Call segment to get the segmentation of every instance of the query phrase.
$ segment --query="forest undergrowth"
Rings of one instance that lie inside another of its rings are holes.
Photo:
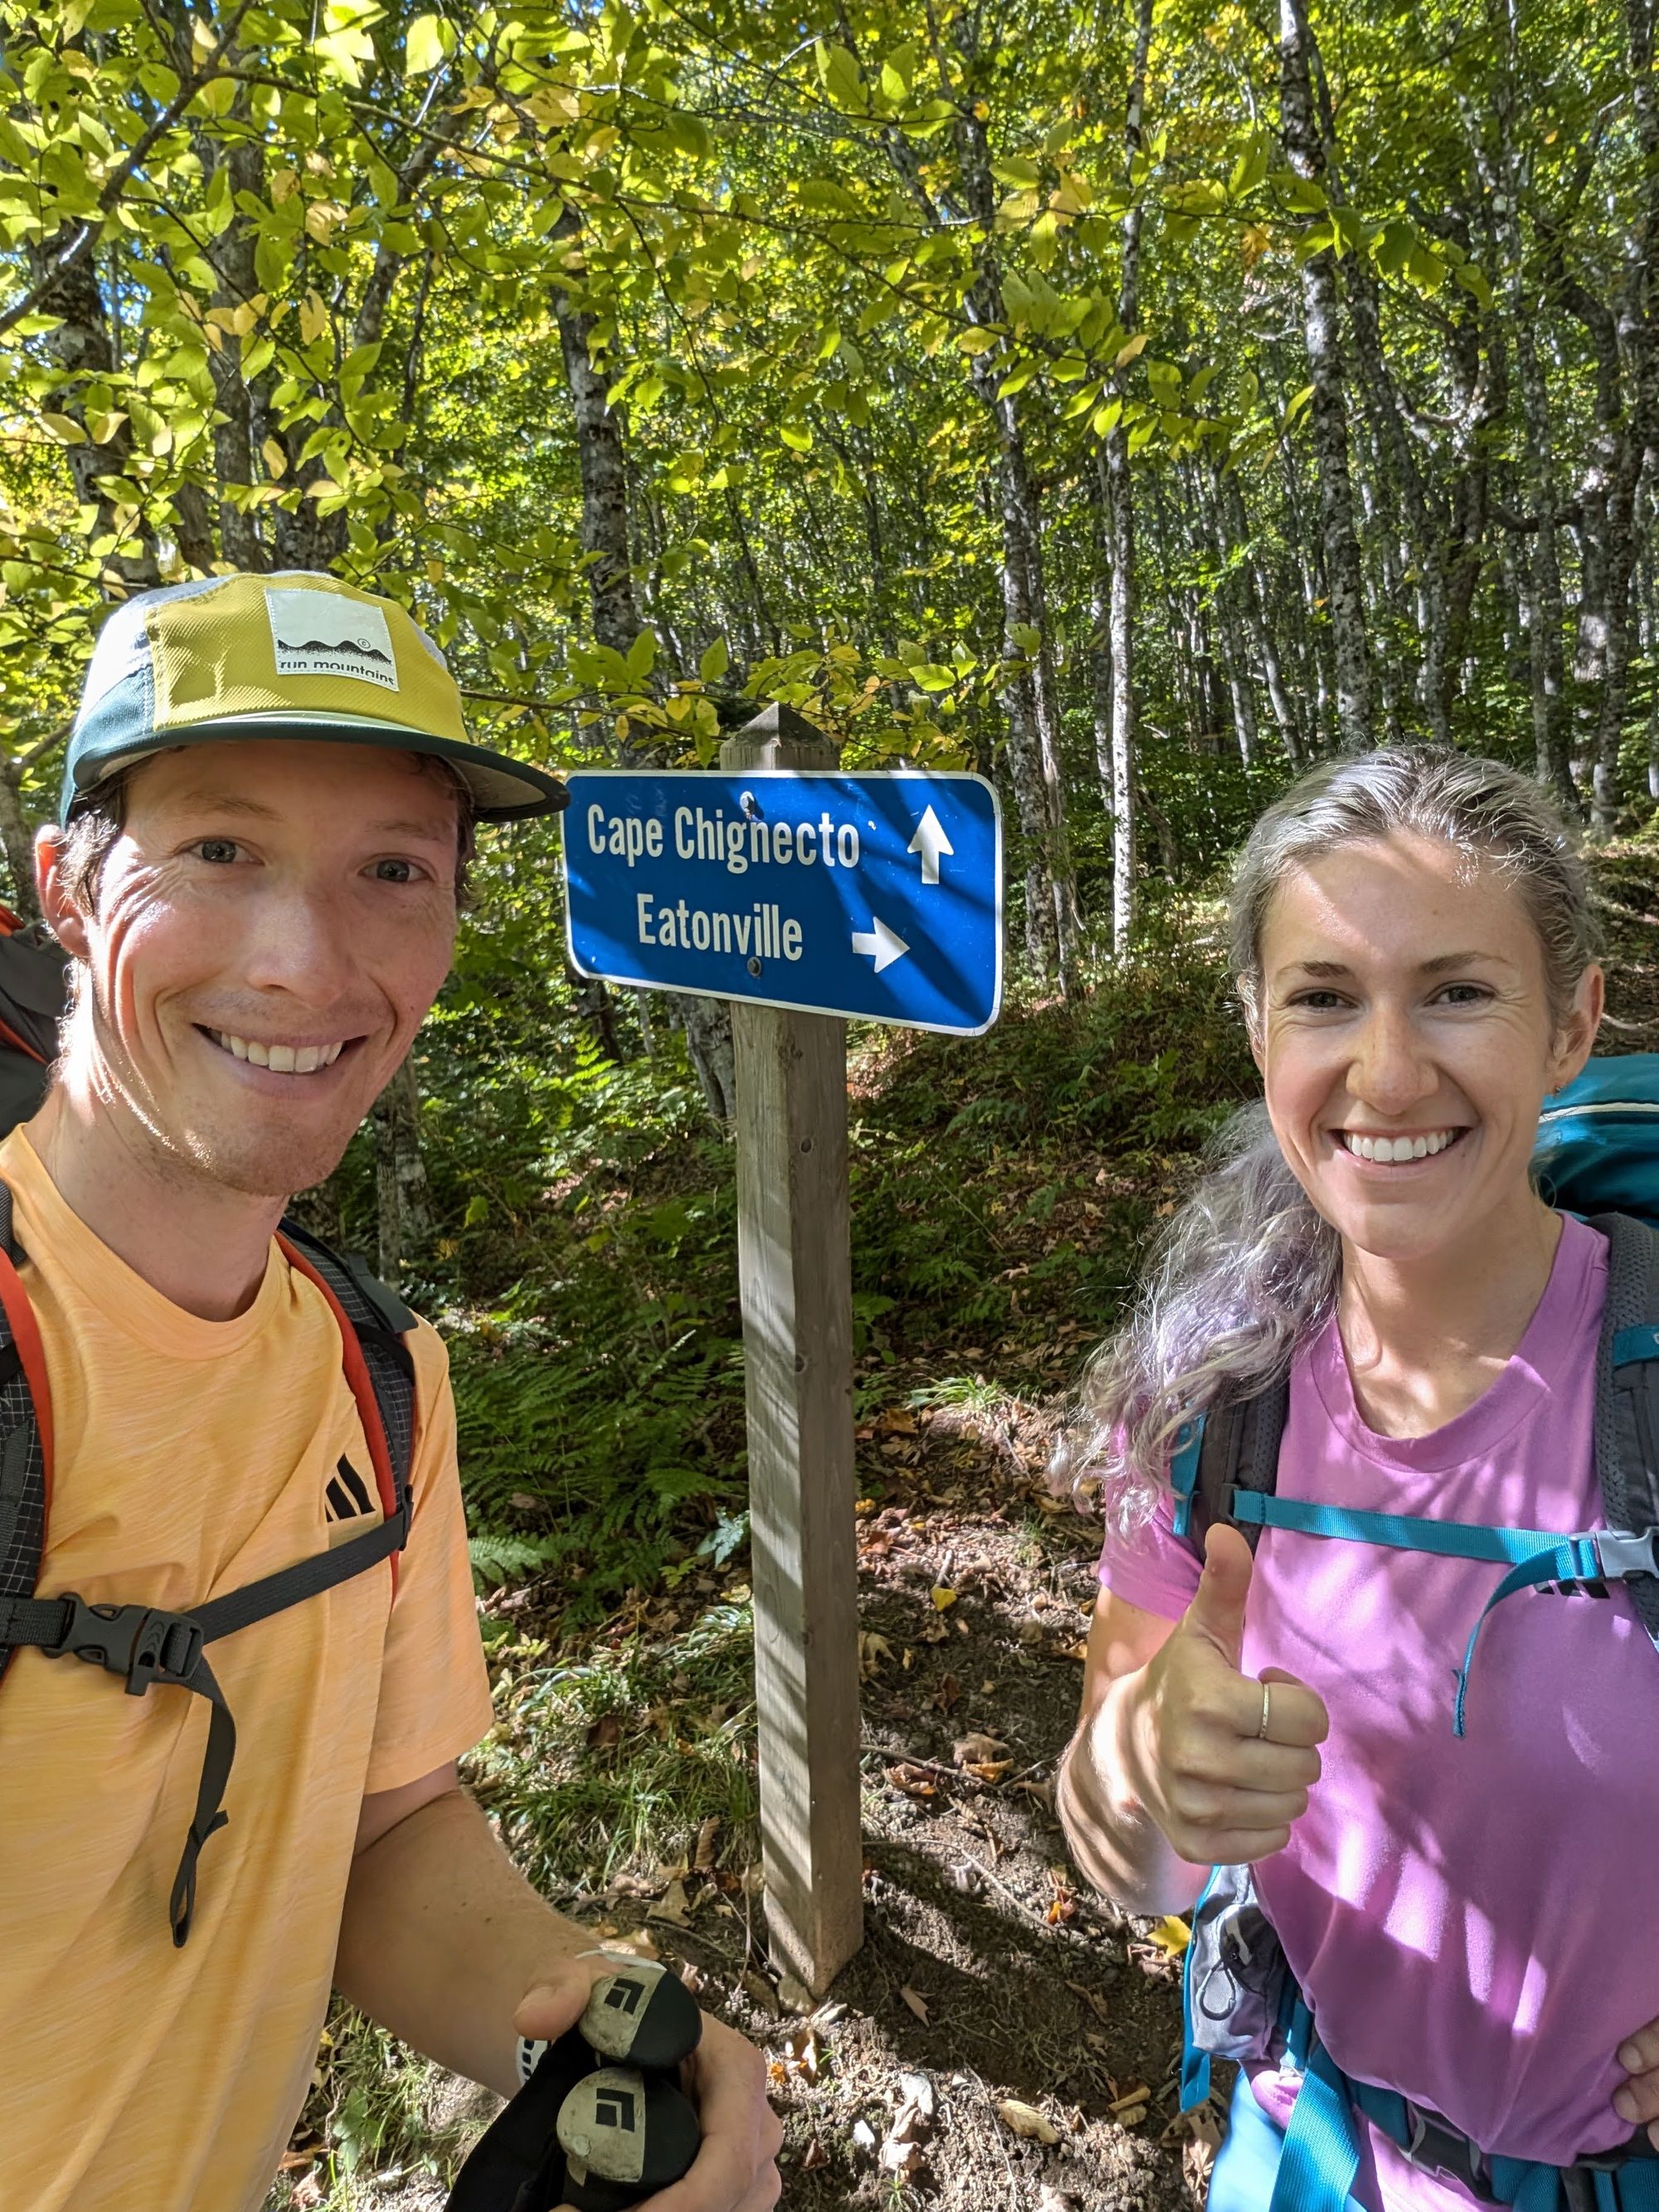
[[[866,1029],[853,1034],[850,1073],[867,1942],[815,2013],[790,2012],[766,1963],[759,1885],[732,1158],[664,1058],[613,1068],[589,1048],[554,1070],[450,1052],[430,1156],[461,1165],[422,1299],[451,1341],[472,1540],[499,1724],[468,1776],[532,1879],[576,1918],[671,1958],[701,1997],[765,2046],[787,2130],[785,2204],[1164,2212],[1200,2194],[1221,2115],[1175,2113],[1179,1929],[1127,1923],[1077,1885],[1052,1808],[1053,1770],[1074,1717],[1098,1532],[1048,1489],[1043,1471],[1083,1358],[1118,1312],[1149,1232],[1193,1179],[1206,1139],[1252,1088],[1252,1068],[1224,975],[1218,902],[1172,897],[1135,963],[1102,974],[1079,1003],[1016,1001],[988,1037],[969,1042]],[[425,2065],[339,2008],[272,2211],[431,2212],[493,2100]],[[1618,1052],[1659,1046],[1659,842],[1615,847],[1598,860]],[[343,1222],[362,1201],[349,1164],[331,1200]]]

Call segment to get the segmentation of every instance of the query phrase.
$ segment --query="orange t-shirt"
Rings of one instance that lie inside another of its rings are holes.
[[[194,1929],[183,1950],[171,1942],[167,1901],[193,1809],[210,1711],[204,1697],[167,1685],[131,1698],[117,1675],[20,1648],[0,1687],[0,2190],[9,2212],[258,2212],[305,2095],[329,1991],[356,1828],[364,1793],[408,1784],[472,1747],[492,1721],[465,1546],[446,1352],[424,1323],[411,1340],[418,1400],[412,1526],[393,1603],[389,1564],[211,1645],[209,1657],[237,1724],[238,1748],[224,1802],[230,1821],[202,1851]],[[332,1312],[275,1246],[254,1304],[237,1320],[210,1322],[177,1309],[111,1253],[66,1206],[21,1131],[0,1144],[0,1176],[13,1191],[24,1282],[41,1328],[56,1428],[54,1486],[40,1593],[185,1611],[377,1523],[381,1510]]]

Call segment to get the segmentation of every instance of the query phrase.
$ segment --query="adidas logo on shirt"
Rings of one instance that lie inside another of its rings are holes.
[[[370,1484],[354,1468],[348,1459],[342,1455],[335,1474],[327,1484],[325,1521],[331,1524],[367,1517],[380,1517],[379,1501]]]

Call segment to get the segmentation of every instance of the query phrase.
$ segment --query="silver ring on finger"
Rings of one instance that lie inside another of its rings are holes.
[[[1265,1741],[1269,1737],[1271,1685],[1264,1680],[1261,1686],[1262,1695],[1261,1716],[1256,1733],[1257,1741]]]

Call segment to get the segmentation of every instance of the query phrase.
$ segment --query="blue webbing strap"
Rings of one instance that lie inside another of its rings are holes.
[[[1463,1736],[1468,1676],[1481,1627],[1493,1607],[1519,1590],[1554,1582],[1622,1579],[1618,1559],[1603,1560],[1594,1533],[1565,1534],[1370,1512],[1336,1505],[1234,1489],[1231,1497],[1234,1519],[1324,1537],[1338,1538],[1440,1555],[1511,1565],[1473,1627],[1457,1679],[1453,1733]]]
[[[1349,2084],[1312,2033],[1311,2016],[1304,2002],[1298,2000],[1289,2044],[1293,2059],[1306,2052],[1304,2076],[1289,2120],[1268,2212],[1346,2212],[1361,2158]]]
[[[1285,2057],[1304,2075],[1285,2136],[1283,2152],[1268,2212],[1352,2212],[1349,2199],[1361,2159],[1355,2112],[1362,2112],[1409,2156],[1414,2142],[1407,2101],[1396,2093],[1353,2081],[1342,2073],[1317,2039],[1311,2012],[1297,1991],[1290,2023]],[[1561,2167],[1494,2155],[1486,2161],[1493,2198],[1517,2212],[1565,2212],[1567,2200]],[[1643,2156],[1609,2170],[1592,2168],[1596,2212],[1659,2212],[1659,2158]]]
[[[1176,1536],[1184,1538],[1189,1534],[1193,1498],[1196,1486],[1204,1429],[1204,1416],[1200,1414],[1177,1431],[1170,1462],[1170,1476],[1173,1498],[1172,1528]]]

